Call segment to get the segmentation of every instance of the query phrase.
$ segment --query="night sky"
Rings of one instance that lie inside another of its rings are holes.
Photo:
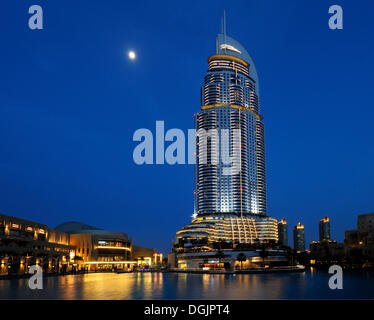
[[[307,243],[318,238],[318,222],[325,214],[331,218],[332,238],[343,242],[345,229],[355,229],[357,215],[374,211],[373,77],[374,71],[373,17],[374,5],[371,1],[263,1],[257,0],[229,1],[42,1],[7,0],[1,5],[0,34],[0,212],[6,214],[47,224],[50,228],[67,221],[80,221],[100,228],[126,232],[136,244],[168,252],[177,229],[190,222],[193,211],[193,165],[136,165],[133,161],[133,149],[138,143],[131,139],[137,128],[147,128],[155,132],[155,120],[165,120],[165,129],[179,128],[185,131],[193,127],[193,115],[200,110],[200,89],[207,67],[207,58],[215,52],[215,38],[220,29],[220,17],[226,8],[227,33],[245,46],[252,57],[259,73],[261,113],[264,117],[266,150],[268,214],[279,219],[286,218],[289,224],[289,239],[292,244],[292,228],[299,221],[304,223]],[[44,12],[44,30],[28,29],[28,7],[34,4],[42,5]],[[342,5],[344,12],[344,30],[328,29],[328,7],[334,4]],[[126,55],[131,48],[137,53],[137,59],[131,62]]]

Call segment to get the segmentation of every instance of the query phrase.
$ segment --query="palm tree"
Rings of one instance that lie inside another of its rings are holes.
[[[218,250],[215,255],[218,260],[219,264],[221,263],[221,259],[225,257],[224,253],[220,250]]]
[[[266,257],[268,257],[268,253],[264,245],[262,245],[262,247],[259,255],[260,255],[261,258],[262,256],[262,263],[263,261],[262,265],[264,266],[265,263],[264,262]]]
[[[246,256],[242,253],[238,254],[238,255],[236,259],[239,263],[240,261],[240,268],[242,271],[242,263],[246,261],[247,260]]]

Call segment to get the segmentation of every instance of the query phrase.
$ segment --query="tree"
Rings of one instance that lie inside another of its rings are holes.
[[[229,270],[230,268],[230,263],[228,262],[224,262],[224,266],[225,270]]]
[[[226,257],[225,256],[224,253],[220,250],[218,251],[217,251],[215,255],[219,262],[220,263],[222,258]]]
[[[246,256],[242,253],[238,254],[238,255],[236,259],[239,263],[240,261],[240,268],[242,271],[242,263],[246,261],[247,260]]]
[[[264,267],[264,261],[267,256],[268,258],[268,253],[264,245],[263,245],[259,254],[262,259],[262,263]]]
[[[287,252],[288,261],[290,265],[294,266],[296,263],[295,259],[296,255],[296,250],[289,247],[288,251]]]

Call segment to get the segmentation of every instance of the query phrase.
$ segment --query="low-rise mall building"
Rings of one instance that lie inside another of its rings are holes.
[[[156,249],[151,249],[135,246],[136,250],[133,252],[132,239],[125,233],[100,229],[80,222],[69,222],[61,224],[54,229],[48,227],[47,225],[6,215],[0,214],[0,275],[17,275],[28,274],[29,269],[33,264],[42,267],[44,273],[61,273],[83,271],[132,271],[135,267],[154,266],[160,266],[162,262],[162,254],[157,253]]]
[[[104,230],[78,222],[68,222],[58,225],[56,229],[69,235],[70,242],[75,248],[75,260],[78,270],[84,270],[88,271],[95,270],[125,270],[130,271],[137,262],[132,260],[132,241],[126,233]]]
[[[15,274],[22,274],[27,273],[31,265],[38,265],[42,267],[44,272],[50,273],[67,272],[72,267],[70,259],[74,254],[76,248],[69,243],[69,236],[62,232],[51,229],[46,225],[35,222],[14,217],[0,214],[0,258],[1,262],[0,275]]]

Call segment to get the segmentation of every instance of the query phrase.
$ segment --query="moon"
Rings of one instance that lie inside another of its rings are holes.
[[[136,55],[134,51],[130,50],[128,53],[128,56],[130,60],[134,60],[136,57]]]

